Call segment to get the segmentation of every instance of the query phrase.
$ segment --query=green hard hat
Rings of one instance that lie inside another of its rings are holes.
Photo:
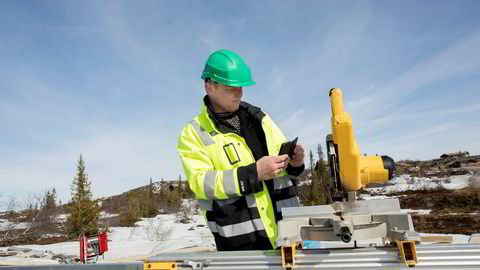
[[[212,53],[209,57],[205,65],[201,78],[204,79],[210,78],[213,81],[222,84],[237,87],[242,87],[252,85],[256,83],[252,79],[251,71],[250,69],[240,56],[233,52],[228,50],[219,50]]]

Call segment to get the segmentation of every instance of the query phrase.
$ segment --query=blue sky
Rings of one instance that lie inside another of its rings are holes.
[[[329,88],[339,87],[344,90],[346,110],[351,113],[361,153],[386,154],[396,159],[431,159],[445,152],[468,150],[472,154],[480,154],[480,15],[480,1],[112,1],[14,1],[2,0],[0,7],[0,201],[12,196],[20,200],[30,193],[38,193],[54,187],[62,201],[68,201],[76,163],[80,154],[84,156],[95,197],[116,194],[161,178],[176,180],[183,170],[175,149],[176,139],[181,129],[199,110],[201,100],[205,93],[200,76],[205,60],[213,50],[224,48],[238,52],[250,66],[257,84],[244,90],[244,100],[260,107],[272,117],[290,139],[297,138],[309,150],[314,150],[330,131]]]

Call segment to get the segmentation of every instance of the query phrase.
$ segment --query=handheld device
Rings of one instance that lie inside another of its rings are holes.
[[[291,159],[294,153],[294,151],[298,138],[297,136],[294,140],[286,142],[282,144],[279,152],[279,156],[282,155],[287,154]]]

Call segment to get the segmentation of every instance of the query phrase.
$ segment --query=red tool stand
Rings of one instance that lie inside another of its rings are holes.
[[[84,234],[79,237],[80,245],[80,259],[81,263],[90,263],[88,262],[95,263],[99,256],[104,254],[104,252],[108,251],[108,243],[107,232],[101,232],[100,234],[89,237],[86,237]]]

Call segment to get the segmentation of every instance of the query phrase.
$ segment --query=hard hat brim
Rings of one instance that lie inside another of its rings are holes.
[[[208,76],[204,74],[200,77],[204,80],[208,78],[209,79],[216,83],[230,86],[237,87],[243,87],[250,86],[256,84],[256,82],[252,80],[248,81],[237,82],[227,81],[221,78],[219,78],[215,75],[209,74],[212,76]]]
[[[243,87],[250,86],[256,84],[256,82],[254,81],[248,81],[246,82],[237,83],[233,83],[225,84],[226,85],[236,87]]]

